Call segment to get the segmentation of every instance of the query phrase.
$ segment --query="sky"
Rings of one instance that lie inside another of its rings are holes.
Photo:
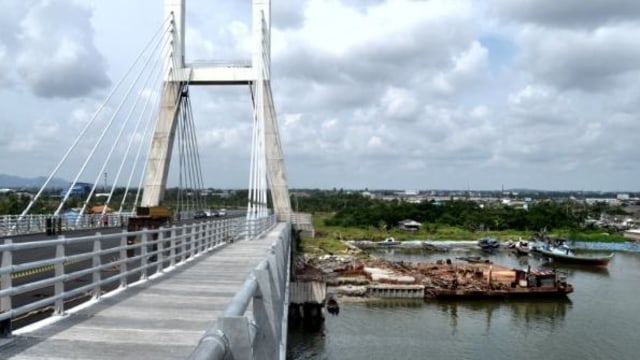
[[[640,3],[636,0],[426,0],[272,0],[272,87],[290,188],[399,189],[477,189],[524,188],[558,190],[640,191],[640,118]],[[86,122],[165,18],[161,0],[0,0],[0,173],[22,176],[48,175]],[[205,185],[216,188],[244,188],[248,186],[251,131],[251,103],[247,87],[197,87],[191,91]],[[188,0],[186,20],[186,60],[250,61],[250,0]],[[62,172],[59,176],[70,179],[76,174]]]

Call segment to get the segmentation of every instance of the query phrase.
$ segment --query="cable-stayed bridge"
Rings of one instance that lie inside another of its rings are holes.
[[[185,0],[165,0],[165,20],[128,70],[63,153],[48,178],[21,214],[0,219],[2,243],[0,305],[0,357],[17,359],[58,358],[108,359],[117,358],[269,359],[285,357],[289,266],[292,223],[311,223],[291,211],[285,167],[271,88],[270,59],[271,0],[252,0],[252,54],[250,63],[231,64],[209,63],[189,64],[185,62]],[[252,127],[246,212],[220,218],[194,219],[194,215],[208,207],[199,194],[204,187],[193,108],[189,91],[192,86],[247,86],[247,106],[252,109]],[[72,168],[75,175],[70,186],[55,196],[47,192],[47,183],[62,170]],[[172,171],[180,187],[169,202],[166,186]],[[99,185],[108,168],[112,176],[112,187]],[[21,327],[34,318],[47,318],[43,321]]]

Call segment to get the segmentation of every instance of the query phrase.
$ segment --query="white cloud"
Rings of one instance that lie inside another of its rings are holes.
[[[633,0],[566,0],[554,2],[543,0],[494,0],[493,4],[498,13],[508,19],[533,23],[549,26],[566,27],[587,27],[620,21],[637,21],[640,15],[640,3]]]
[[[415,120],[416,111],[418,110],[418,101],[413,93],[406,89],[391,87],[385,91],[381,100],[385,115],[392,119],[408,120],[413,121]]]
[[[110,85],[110,81],[106,75],[104,59],[93,43],[93,29],[89,19],[92,12],[69,1],[40,1],[33,4],[20,25],[21,31],[19,35],[21,45],[16,58],[17,70],[34,93],[42,97],[78,97],[87,95],[94,91]]]
[[[560,3],[537,0],[479,2],[472,0],[324,0],[290,1],[273,2],[272,86],[290,184],[295,187],[444,188],[496,188],[500,186],[555,188],[637,189],[640,145],[633,136],[640,131],[640,117],[635,113],[640,103],[640,54],[636,45],[640,32],[638,1],[568,0]],[[106,71],[116,80],[154,29],[151,19],[162,21],[162,4],[154,1],[91,1],[91,10],[68,0],[54,4],[50,1],[10,2],[0,17],[0,67],[4,76],[1,146],[12,146],[14,159],[0,158],[0,167],[13,174],[49,168],[55,153],[52,148],[67,149],[71,136],[94,112],[95,94],[107,82]],[[252,118],[248,87],[227,89],[191,88],[191,96],[207,185],[243,188],[247,182]],[[192,0],[187,7],[187,60],[250,60],[251,32],[249,2]],[[123,5],[131,6],[116,29],[111,20]],[[42,159],[30,159],[26,149],[42,150]],[[34,146],[38,141],[47,144],[46,150]]]
[[[7,51],[5,46],[0,42],[0,86],[7,86],[13,84],[9,74],[10,65],[9,64],[9,59],[7,55]]]
[[[520,34],[520,45],[523,49],[521,68],[550,85],[564,89],[577,89],[589,91],[601,91],[624,81],[630,76],[640,80],[640,50],[637,46],[637,40],[640,35],[640,25],[623,24],[614,26],[603,27],[592,30],[556,30],[534,27],[526,27]]]

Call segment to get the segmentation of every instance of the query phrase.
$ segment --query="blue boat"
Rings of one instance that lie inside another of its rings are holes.
[[[498,249],[500,246],[500,244],[498,240],[492,237],[486,237],[482,238],[477,241],[477,245],[483,250],[485,250],[489,251]]]

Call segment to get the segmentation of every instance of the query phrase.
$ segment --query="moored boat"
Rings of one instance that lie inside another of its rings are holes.
[[[570,248],[566,246],[562,247],[544,246],[536,248],[537,253],[550,258],[555,261],[574,264],[600,266],[607,266],[615,254],[611,253],[609,255],[599,256],[578,255]]]
[[[336,295],[334,294],[329,294],[326,304],[327,310],[330,314],[334,315],[338,315],[340,310]]]
[[[382,246],[395,246],[400,244],[399,240],[398,242],[394,237],[388,237],[383,240],[377,243],[377,245]]]
[[[498,249],[500,246],[500,244],[498,240],[492,237],[486,237],[479,239],[477,242],[477,244],[481,249],[489,251]]]
[[[515,245],[514,248],[518,256],[528,256],[531,251],[531,247],[530,247],[528,242],[523,240],[519,240]]]

